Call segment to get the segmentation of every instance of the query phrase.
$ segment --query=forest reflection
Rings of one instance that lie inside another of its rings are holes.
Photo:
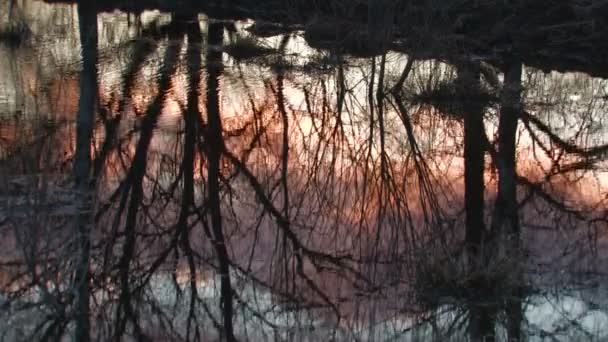
[[[312,48],[298,31],[264,38],[252,35],[249,22],[220,21],[196,15],[145,13],[146,21],[122,13],[98,14],[79,7],[81,25],[70,23],[60,41],[82,41],[82,67],[68,71],[41,61],[52,59],[34,44],[0,48],[14,62],[0,67],[14,76],[13,89],[0,83],[9,100],[0,103],[1,194],[0,223],[2,231],[1,300],[13,323],[0,326],[8,338],[57,339],[89,325],[92,340],[390,340],[528,340],[586,338],[601,340],[608,332],[607,301],[596,293],[604,276],[608,140],[605,129],[608,81],[575,73],[546,73],[527,67],[513,55],[502,69],[472,59],[424,60],[392,51],[364,59]],[[93,109],[91,136],[82,143],[82,116],[87,105]],[[53,5],[51,12],[58,16],[69,6]],[[89,310],[90,322],[79,322],[81,310]],[[90,162],[83,172],[77,170],[80,161]],[[84,292],[91,303],[79,302]]]

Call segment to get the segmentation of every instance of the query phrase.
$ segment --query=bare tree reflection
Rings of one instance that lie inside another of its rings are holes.
[[[504,56],[496,66],[463,55],[442,62],[386,51],[392,32],[378,23],[395,14],[382,7],[371,8],[368,32],[381,42],[375,57],[353,58],[344,50],[330,47],[327,51],[298,50],[303,38],[293,33],[264,38],[248,35],[241,24],[209,19],[182,11],[142,24],[141,35],[120,47],[126,57],[116,86],[104,86],[108,76],[94,71],[106,63],[94,40],[84,38],[76,153],[68,148],[80,192],[79,211],[93,211],[92,229],[87,215],[78,215],[79,235],[59,228],[74,216],[51,214],[44,198],[27,198],[37,215],[28,219],[20,203],[10,216],[2,209],[0,219],[15,252],[2,266],[11,277],[0,282],[12,305],[27,313],[26,305],[39,305],[47,316],[38,318],[29,335],[53,339],[74,332],[79,340],[223,340],[228,341],[270,339],[366,340],[411,339],[525,340],[533,330],[557,334],[537,325],[530,313],[542,303],[563,300],[543,292],[550,282],[565,284],[583,271],[604,271],[598,263],[606,220],[605,206],[606,138],[601,131],[605,101],[604,82],[570,85],[565,76],[545,75],[523,65],[519,55]],[[81,37],[95,37],[98,14],[91,7],[81,6]],[[35,187],[42,194],[52,194],[62,184],[48,179]],[[236,51],[245,40],[264,50],[263,55]],[[590,91],[572,100],[569,87]],[[35,220],[47,220],[56,233]],[[545,246],[548,240],[555,244],[555,252]],[[94,191],[95,195],[91,202],[83,195]],[[595,261],[581,266],[577,259]]]
[[[227,341],[236,341],[232,321],[233,317],[233,297],[230,272],[230,260],[228,255],[222,220],[220,193],[220,160],[225,149],[224,145],[219,103],[219,81],[222,71],[222,53],[216,47],[223,45],[223,24],[211,23],[208,29],[208,45],[217,49],[207,51],[207,58],[206,62],[208,75],[207,76],[206,97],[207,112],[206,149],[208,164],[207,174],[208,180],[208,201],[211,221],[212,235],[212,240],[219,265],[219,273],[221,280],[221,297],[223,317],[223,332]]]
[[[91,295],[89,278],[91,234],[90,218],[91,214],[91,186],[90,182],[91,160],[91,145],[98,91],[97,84],[97,51],[98,47],[97,24],[97,13],[94,5],[81,5],[78,8],[83,66],[80,78],[80,93],[77,126],[76,148],[74,160],[74,171],[75,185],[79,195],[79,202],[76,225],[77,243],[77,256],[74,284],[74,288],[76,304],[75,314],[76,320],[75,339],[86,342],[90,340],[90,299]]]

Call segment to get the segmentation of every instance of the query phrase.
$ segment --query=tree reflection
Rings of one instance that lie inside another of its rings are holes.
[[[546,89],[541,80],[551,78],[524,66],[518,56],[505,56],[497,67],[461,55],[448,63],[388,52],[384,41],[377,57],[353,58],[336,48],[328,52],[296,49],[299,37],[288,33],[261,41],[236,25],[210,19],[200,20],[198,15],[176,12],[164,24],[160,19],[142,28],[129,49],[118,84],[109,96],[103,91],[104,74],[96,79],[97,42],[84,39],[74,174],[78,190],[88,190],[92,181],[95,187],[94,211],[94,226],[91,230],[79,221],[78,254],[65,263],[58,260],[71,250],[52,251],[67,234],[62,233],[44,242],[49,232],[18,214],[0,216],[16,252],[8,266],[11,279],[0,284],[12,303],[30,302],[53,309],[53,320],[40,319],[39,328],[27,330],[36,339],[65,335],[75,321],[77,339],[114,340],[235,340],[282,339],[359,340],[414,339],[524,340],[532,332],[529,313],[543,287],[558,278],[555,271],[580,255],[591,258],[585,249],[603,243],[606,140],[600,132],[605,99],[591,93],[588,106],[563,104],[569,89]],[[265,45],[264,54],[232,56],[236,46],[224,44],[225,32]],[[96,12],[81,7],[82,37],[94,37]],[[599,195],[577,194],[576,181],[600,186]],[[374,35],[391,36],[370,22]],[[605,89],[605,80],[582,89]],[[556,243],[556,253],[544,249],[549,240]],[[31,298],[32,290],[42,291],[43,299]],[[57,220],[60,226],[77,212]],[[84,120],[96,110],[96,120]],[[27,220],[29,229],[16,229]]]

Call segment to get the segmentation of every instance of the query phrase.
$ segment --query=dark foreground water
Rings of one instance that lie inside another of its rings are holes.
[[[583,74],[540,71],[524,64],[514,55],[500,67],[471,55],[445,60],[420,58],[389,50],[369,57],[328,44],[311,44],[311,27],[341,30],[330,24],[293,28],[250,20],[219,20],[196,14],[103,12],[89,17],[80,31],[77,6],[23,0],[0,5],[0,241],[0,340],[59,340],[78,334],[82,294],[86,294],[91,340],[132,340],[443,341],[601,341],[608,338],[608,300],[606,282],[608,177],[606,111],[608,107],[608,81]],[[91,137],[85,135],[87,118],[91,119]]]

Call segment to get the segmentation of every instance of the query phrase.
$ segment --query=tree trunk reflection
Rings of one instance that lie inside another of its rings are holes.
[[[98,43],[97,22],[97,14],[94,4],[82,3],[78,7],[82,62],[82,70],[80,76],[80,95],[77,122],[76,153],[75,151],[73,170],[79,201],[77,216],[78,256],[74,284],[76,296],[75,315],[76,319],[75,340],[86,342],[90,340],[90,281],[89,277],[91,234],[91,192],[92,188],[90,183],[91,161],[91,146],[97,96],[97,47]]]
[[[467,260],[470,298],[469,307],[469,334],[472,341],[494,341],[495,310],[491,304],[492,298],[490,294],[493,285],[488,282],[486,271],[489,261],[489,251],[486,245],[488,241],[484,218],[485,198],[484,200],[485,184],[484,176],[485,170],[485,154],[486,146],[480,142],[485,135],[483,104],[474,98],[481,88],[479,62],[466,61],[459,65],[456,86],[463,95],[459,100],[462,101],[464,120],[465,205],[466,227],[465,235],[466,253]]]
[[[208,181],[208,199],[213,236],[213,245],[218,259],[220,280],[220,291],[225,339],[230,342],[235,341],[232,319],[233,313],[233,297],[230,272],[230,260],[222,225],[220,186],[220,166],[221,158],[225,148],[223,138],[222,125],[220,109],[220,96],[219,92],[220,80],[223,71],[221,47],[223,43],[223,37],[224,31],[223,24],[211,22],[208,27],[208,34],[207,38],[208,48],[206,60],[207,74],[206,92],[207,108],[207,117],[206,148],[208,163],[207,173]]]

